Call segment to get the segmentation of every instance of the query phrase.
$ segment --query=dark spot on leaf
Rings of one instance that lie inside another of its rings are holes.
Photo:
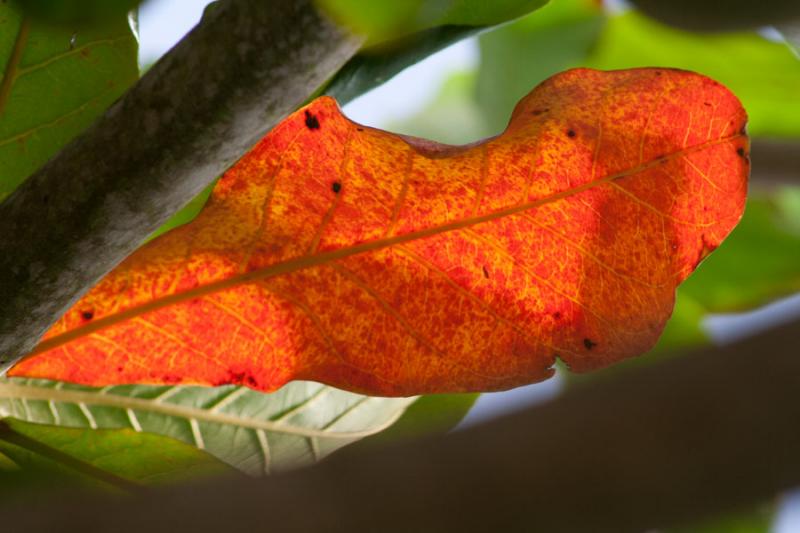
[[[118,366],[117,368],[117,372],[120,373],[123,371],[123,367],[122,366]]]
[[[745,151],[743,147],[739,147],[736,151],[736,152],[740,157],[744,158],[745,156]]]
[[[588,338],[583,338],[583,343],[587,350],[591,350],[594,346],[597,346],[597,343]]]
[[[574,130],[570,129],[567,132],[568,137],[572,138],[576,137],[576,133]]]
[[[660,71],[656,71],[655,74],[657,76],[661,76],[662,74],[662,72]]]
[[[559,320],[561,317],[562,316],[560,312],[556,311],[558,312],[553,313],[553,315],[552,315],[554,319]]]
[[[340,182],[336,181],[332,183],[332,191],[337,194],[341,191],[342,186]]]
[[[93,319],[94,315],[93,311],[91,310],[86,310],[81,312],[81,316],[84,320],[88,321]]]
[[[709,102],[704,102],[704,106],[706,106],[710,107],[711,105],[711,103]]]
[[[485,266],[486,265],[482,266],[482,269],[484,277],[487,279],[490,277],[489,274],[487,267]]]
[[[364,128],[359,127],[358,126],[357,131],[362,132],[364,131]]]
[[[537,109],[532,111],[532,115],[537,116],[549,111],[549,108],[545,108],[543,109]]]
[[[320,128],[320,124],[318,118],[307,110],[305,112],[305,124],[308,129],[314,130]]]

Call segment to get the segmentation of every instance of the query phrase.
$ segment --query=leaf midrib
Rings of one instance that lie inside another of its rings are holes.
[[[0,117],[2,117],[7,102],[9,98],[12,87],[17,76],[18,68],[30,29],[29,22],[26,17],[22,17],[20,23],[19,29],[2,79],[0,82]]]
[[[311,438],[356,440],[375,434],[392,425],[406,411],[402,408],[385,422],[367,430],[348,432],[340,432],[325,430],[319,430],[269,421],[244,418],[234,415],[164,402],[113,394],[101,394],[96,392],[62,389],[33,385],[19,385],[5,381],[0,383],[0,398],[41,400],[145,411],[188,420],[194,419],[200,421],[240,427]]]
[[[736,134],[709,141],[669,153],[648,162],[545,197],[479,216],[474,216],[408,233],[366,242],[350,247],[304,256],[274,264],[261,269],[236,275],[229,278],[150,301],[146,303],[96,320],[90,323],[45,340],[23,359],[39,354],[123,321],[181,302],[201,297],[238,286],[321,265],[362,253],[368,252],[477,225],[506,217],[570,197],[621,178],[637,174],[676,158],[714,146],[727,143],[744,136],[741,132]]]

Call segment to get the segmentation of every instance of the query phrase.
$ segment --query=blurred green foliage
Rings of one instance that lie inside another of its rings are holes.
[[[800,61],[784,43],[773,42],[754,32],[712,35],[695,34],[667,27],[635,12],[627,12],[610,18],[593,51],[585,60],[583,65],[603,69],[615,69],[645,66],[660,66],[685,69],[702,73],[726,85],[740,98],[749,115],[748,131],[755,136],[800,136]]]
[[[22,489],[108,489],[112,487],[126,491],[126,483],[132,487],[169,484],[221,475],[238,475],[234,469],[205,452],[175,439],[147,433],[140,433],[131,429],[113,430],[98,430],[67,428],[23,422],[10,418],[4,418],[0,424],[0,495],[19,494]]]
[[[498,24],[519,17],[544,5],[548,0],[495,0],[488,2],[481,0],[406,0],[398,2],[376,2],[372,0],[318,0],[319,4],[337,20],[359,32],[368,36],[371,42],[379,42],[438,26],[450,25],[463,26],[488,26]]]

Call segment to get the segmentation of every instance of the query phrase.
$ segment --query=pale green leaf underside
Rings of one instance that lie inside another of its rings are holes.
[[[396,421],[416,398],[387,398],[362,396],[312,382],[292,382],[274,393],[263,394],[244,387],[226,386],[218,387],[127,385],[96,388],[44,380],[11,378],[0,380],[0,417],[12,417],[31,422],[78,428],[128,428],[172,437],[191,444],[250,474],[262,475],[312,463],[346,445],[383,430]]]

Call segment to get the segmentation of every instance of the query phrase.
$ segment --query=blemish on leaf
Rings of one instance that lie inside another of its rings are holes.
[[[543,109],[537,109],[532,111],[531,114],[534,116],[538,116],[544,113],[549,111],[549,108],[545,108]]]
[[[704,102],[703,105],[709,107],[711,107],[711,103],[709,102]]]
[[[84,320],[88,321],[93,319],[94,315],[94,314],[92,310],[85,310],[81,312],[81,316]]]
[[[555,320],[557,320],[561,319],[562,314],[558,311],[557,311],[552,315]]]
[[[592,350],[593,346],[597,346],[597,343],[588,338],[583,338],[583,343],[587,350]]]
[[[342,186],[340,182],[336,181],[334,182],[333,182],[331,187],[333,192],[336,194],[338,194],[341,190]]]
[[[359,127],[355,128],[358,130],[356,131],[363,132],[364,130],[364,128]]]
[[[739,147],[736,151],[736,152],[740,157],[744,158],[745,156],[745,151],[743,147]]]
[[[573,129],[569,129],[567,132],[567,136],[571,138],[572,138],[576,137],[576,133]]]
[[[305,110],[305,124],[307,128],[313,130],[320,129],[320,124],[318,118],[307,110]]]
[[[482,266],[482,270],[483,274],[486,279],[489,279],[489,273],[487,268],[484,264],[484,266]]]
[[[656,71],[655,74],[657,76],[661,76],[662,74],[662,72],[660,71]]]

